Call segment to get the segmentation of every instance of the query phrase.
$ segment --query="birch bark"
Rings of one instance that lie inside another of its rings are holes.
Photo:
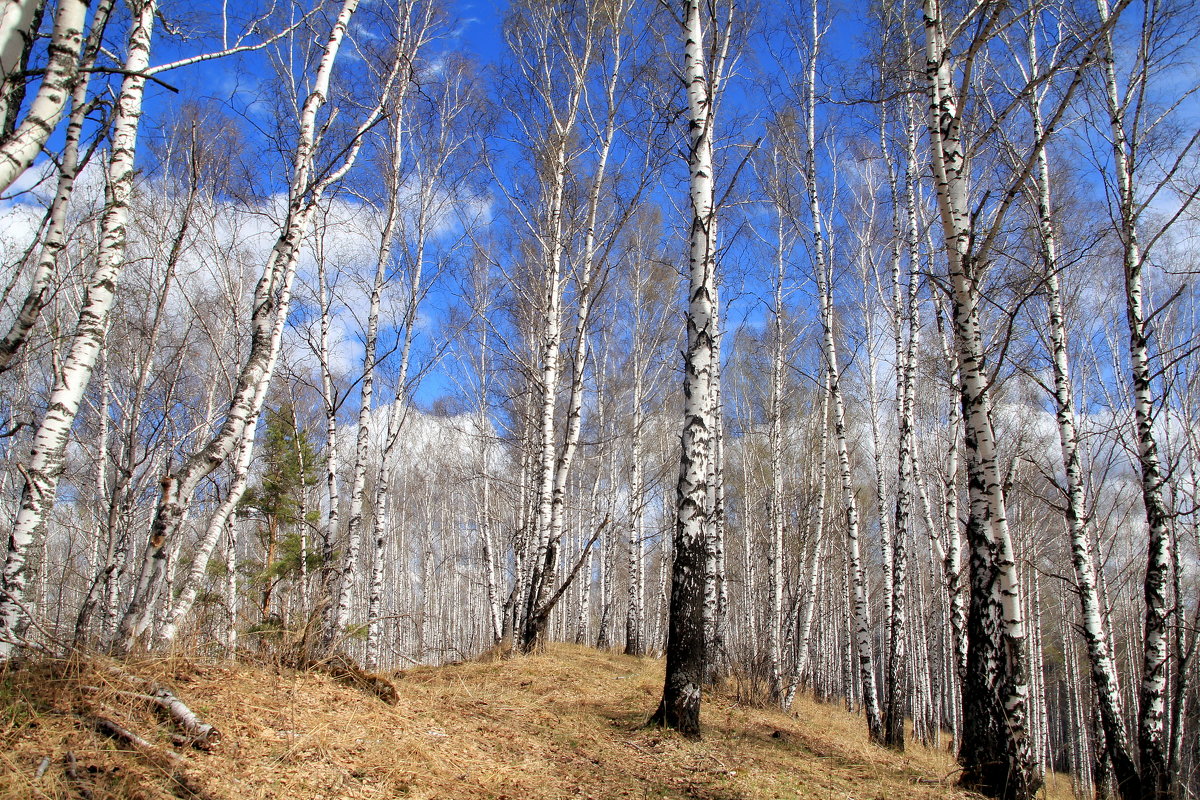
[[[968,613],[968,665],[964,687],[964,729],[959,759],[964,771],[959,782],[987,794],[1017,800],[1032,797],[1041,786],[1033,762],[1028,726],[1027,642],[1015,558],[1007,523],[1003,486],[992,425],[989,377],[984,358],[979,307],[981,282],[986,268],[974,247],[969,198],[967,158],[962,139],[962,101],[951,75],[955,66],[947,42],[939,0],[923,0],[927,87],[930,101],[929,132],[931,164],[935,181],[948,267],[955,342],[958,358],[970,505],[967,529],[971,567],[971,589]],[[999,16],[999,7],[984,9],[969,53],[973,56],[986,40]]]
[[[81,74],[75,78],[71,92],[71,111],[65,135],[55,195],[48,213],[48,225],[26,296],[8,331],[0,342],[0,373],[8,370],[32,331],[46,300],[66,238],[67,211],[77,176],[85,160],[80,154],[84,124],[89,107],[87,96],[90,79],[90,70],[98,54],[103,34],[115,0],[102,0],[96,9],[88,39],[83,49],[80,62]]]
[[[818,25],[817,10],[814,3],[811,21],[811,47],[806,69],[806,138],[805,181],[808,194],[814,271],[819,295],[818,300],[822,331],[822,349],[828,378],[834,424],[834,436],[846,518],[849,578],[852,595],[852,622],[857,673],[870,737],[875,742],[883,742],[883,730],[878,698],[865,573],[861,559],[859,516],[849,457],[845,404],[840,384],[841,378],[835,338],[832,290],[826,252],[828,246],[824,234],[816,159],[815,94],[815,76],[821,36]]]
[[[321,566],[318,579],[316,604],[322,616],[322,635],[333,629],[335,578],[336,574],[335,555],[335,543],[339,528],[341,498],[338,479],[338,451],[339,431],[337,418],[339,403],[333,375],[330,343],[332,320],[332,288],[329,281],[325,255],[319,239],[315,255],[318,267],[318,303],[320,310],[319,337],[318,342],[321,377],[321,389],[326,431],[324,467],[324,481],[326,497],[326,508],[321,525]],[[374,352],[367,345],[365,353]]]
[[[891,746],[904,749],[904,704],[902,698],[906,681],[906,593],[907,545],[912,525],[912,505],[915,464],[914,451],[916,444],[914,432],[915,404],[914,380],[920,325],[918,313],[918,295],[921,264],[917,235],[916,209],[912,178],[906,181],[907,208],[910,229],[907,236],[902,233],[900,195],[892,159],[887,157],[888,178],[893,206],[893,235],[891,269],[893,336],[896,359],[896,400],[898,435],[897,472],[891,581],[893,614],[889,621],[889,645],[885,718],[885,741]],[[910,98],[907,130],[908,170],[914,170],[916,159],[916,121]],[[908,243],[908,271],[905,280],[901,280],[901,244]]]
[[[646,500],[644,483],[643,448],[643,381],[640,340],[640,336],[634,343],[633,358],[634,383],[631,398],[632,412],[631,431],[628,548],[627,561],[628,589],[625,654],[637,656],[645,655],[644,629],[645,581],[644,507]],[[635,289],[635,315],[640,315],[639,291]]]
[[[134,157],[145,79],[142,75],[148,64],[157,3],[150,0],[138,6],[129,32],[125,66],[127,73],[117,100],[113,128],[106,197],[96,269],[89,278],[69,352],[56,379],[45,414],[34,437],[31,452],[24,468],[25,478],[20,504],[10,535],[8,552],[0,585],[0,661],[8,657],[23,635],[26,574],[25,563],[28,546],[44,531],[46,518],[53,506],[70,432],[97,358],[116,290],[116,282],[125,264],[126,226],[134,177]]]
[[[0,192],[7,190],[34,161],[59,123],[71,97],[81,61],[88,2],[84,0],[58,0],[48,51],[49,57],[38,91],[24,117],[11,135],[0,140]],[[10,45],[19,42],[23,50],[26,32],[21,30],[21,22],[28,23],[27,12],[38,3],[23,2],[21,14],[12,14],[15,3],[9,0],[0,19],[0,57],[4,61],[2,78],[6,84],[10,75],[9,56]],[[5,130],[9,120],[1,120],[0,131]],[[134,8],[135,18],[140,16],[141,8]],[[11,20],[17,23],[13,28],[8,27]],[[147,36],[146,51],[148,56],[149,40]],[[9,111],[5,102],[4,112]]]
[[[630,7],[620,2],[610,9],[615,18],[605,21],[593,11],[587,20],[582,52],[572,67],[578,72],[569,90],[566,123],[557,137],[555,156],[558,164],[552,181],[551,230],[556,252],[548,253],[550,266],[547,276],[547,309],[542,368],[541,465],[543,470],[538,525],[548,526],[541,530],[521,639],[521,649],[527,653],[542,646],[550,608],[547,604],[553,588],[557,549],[562,537],[568,481],[582,428],[584,385],[589,355],[588,335],[595,295],[602,236],[598,223],[609,159],[615,142],[619,104],[618,92],[625,65],[625,44],[622,22]],[[563,190],[571,169],[567,156],[568,139],[581,112],[588,112],[586,85],[588,69],[600,46],[597,41],[602,23],[611,25],[611,39],[606,43],[611,56],[601,92],[603,125],[599,126],[594,169],[590,178],[582,228],[583,240],[576,270],[576,310],[573,341],[576,348],[570,360],[570,391],[566,411],[566,428],[560,449],[554,425],[557,387],[561,370],[561,320],[564,286],[560,277],[564,258],[568,256],[569,236],[563,216]]]
[[[770,545],[768,557],[769,590],[767,644],[770,694],[773,702],[782,705],[785,699],[781,645],[781,629],[783,622],[783,543],[784,539],[782,401],[784,361],[785,356],[783,315],[784,253],[785,240],[783,210],[777,206],[777,242],[774,284],[772,288],[773,314],[772,318],[773,332],[770,389],[770,427],[769,434],[771,485],[769,507]]]
[[[355,451],[347,520],[346,547],[340,572],[336,598],[332,602],[333,624],[327,633],[338,636],[345,631],[350,618],[351,590],[355,583],[363,528],[363,512],[371,437],[375,371],[378,357],[377,349],[380,307],[388,273],[392,267],[391,258],[395,234],[401,211],[399,207],[401,174],[400,169],[403,155],[402,138],[404,127],[404,92],[402,88],[398,98],[388,100],[393,109],[388,121],[389,157],[385,178],[386,208],[376,256],[376,268],[368,304],[355,443]],[[406,376],[406,364],[402,369]]]
[[[687,349],[684,380],[684,414],[679,474],[676,492],[676,518],[663,698],[650,723],[674,728],[688,736],[699,737],[701,692],[711,654],[707,652],[704,605],[709,497],[710,493],[708,465],[712,455],[714,427],[711,396],[714,364],[719,357],[716,341],[716,216],[713,167],[713,83],[720,75],[720,64],[712,64],[705,45],[699,0],[686,0],[683,6],[684,79],[688,100],[689,188],[691,217],[687,322]]]
[[[538,611],[549,593],[554,576],[557,555],[554,537],[555,495],[558,480],[555,420],[561,371],[561,355],[563,316],[563,263],[568,243],[564,215],[565,192],[570,160],[569,150],[583,98],[588,66],[592,60],[594,32],[589,18],[577,60],[569,66],[574,70],[562,110],[553,106],[551,87],[537,87],[544,93],[552,128],[547,161],[553,165],[544,188],[547,197],[544,230],[537,233],[544,260],[544,298],[539,331],[539,377],[540,407],[538,420],[537,493],[534,533],[535,548],[530,568],[530,578],[521,616],[520,647],[525,653],[541,644],[548,616],[538,619]]]
[[[39,0],[5,0],[0,11],[0,81],[7,81],[22,67],[22,60],[29,41],[33,39],[36,32],[34,25],[40,5]]]
[[[1156,401],[1151,371],[1148,324],[1144,308],[1142,275],[1145,259],[1139,237],[1140,213],[1143,207],[1136,198],[1136,167],[1131,141],[1126,133],[1128,107],[1119,94],[1108,0],[1095,0],[1103,28],[1101,56],[1104,96],[1110,122],[1110,135],[1116,191],[1118,237],[1121,243],[1135,428],[1142,495],[1148,529],[1147,562],[1143,591],[1145,604],[1141,680],[1138,696],[1138,742],[1142,796],[1148,798],[1169,797],[1171,777],[1168,767],[1165,728],[1165,701],[1168,669],[1167,588],[1170,565],[1170,515],[1164,496],[1165,479],[1162,471],[1154,425]],[[1143,71],[1136,80],[1145,81],[1148,73]]]
[[[321,195],[351,168],[361,147],[364,134],[382,115],[384,100],[397,80],[403,57],[398,55],[381,91],[381,98],[356,131],[339,166],[318,180],[313,177],[314,160],[319,141],[317,113],[327,100],[333,67],[358,0],[344,0],[324,48],[311,90],[302,107],[285,219],[255,291],[250,350],[240,370],[236,388],[221,426],[207,444],[187,457],[176,471],[164,479],[148,541],[143,549],[141,565],[130,602],[123,616],[114,650],[127,654],[146,630],[149,610],[160,589],[164,546],[176,537],[200,481],[227,460],[248,426],[252,424],[261,409],[254,404],[261,384],[269,384],[279,352],[283,325],[290,305],[292,284],[303,240]]]
[[[1131,753],[1125,726],[1124,712],[1116,681],[1116,673],[1098,592],[1095,561],[1089,530],[1082,462],[1076,425],[1070,363],[1067,347],[1067,331],[1059,281],[1058,237],[1052,211],[1051,179],[1046,149],[1043,144],[1037,148],[1034,178],[1034,190],[1047,304],[1049,340],[1057,427],[1064,470],[1066,500],[1065,515],[1071,542],[1071,551],[1082,615],[1082,630],[1091,667],[1091,676],[1108,755],[1112,762],[1119,794],[1127,800],[1141,797],[1141,779]],[[1035,95],[1029,103],[1035,138],[1040,141],[1045,137],[1040,96]],[[1036,73],[1038,64],[1036,26],[1030,24],[1028,36],[1031,70]]]
[[[805,607],[796,638],[796,650],[795,665],[788,684],[784,708],[789,708],[800,681],[807,680],[810,686],[815,685],[810,668],[811,643],[814,617],[820,595],[819,588],[824,569],[822,570],[828,478],[829,401],[830,397],[828,371],[822,383],[820,414],[817,420],[819,435],[816,493],[813,554],[808,573]]]

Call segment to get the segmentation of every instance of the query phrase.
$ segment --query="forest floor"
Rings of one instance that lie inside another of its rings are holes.
[[[393,675],[399,698],[394,706],[320,673],[259,666],[202,663],[180,659],[128,663],[118,675],[110,662],[46,663],[0,673],[0,799],[36,798],[204,798],[208,800],[386,798],[486,798],[497,800],[558,800],[564,798],[696,798],[719,800],[782,798],[880,800],[971,797],[953,787],[955,765],[950,753],[913,746],[902,755],[867,743],[862,716],[800,697],[790,715],[756,708],[723,694],[705,696],[702,741],[642,726],[661,693],[662,661],[621,656],[580,647],[555,646],[548,653],[530,657],[412,669]],[[169,686],[191,709],[222,732],[220,744],[206,752],[171,743],[172,726],[127,686],[131,675]],[[131,745],[96,731],[101,718],[143,738],[143,745]],[[1059,785],[1050,797],[1070,797],[1069,787]]]

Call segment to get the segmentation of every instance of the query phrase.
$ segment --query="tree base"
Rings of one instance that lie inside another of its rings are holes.
[[[674,692],[667,688],[658,708],[646,723],[646,727],[659,727],[672,729],[691,739],[701,739],[700,720],[700,688],[695,686],[688,686],[684,691]]]

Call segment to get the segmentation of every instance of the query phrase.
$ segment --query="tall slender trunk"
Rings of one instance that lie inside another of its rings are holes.
[[[959,488],[959,453],[962,428],[961,385],[957,357],[950,345],[944,327],[944,312],[940,303],[935,303],[937,310],[935,315],[943,358],[948,367],[951,398],[949,408],[948,441],[945,452],[945,466],[942,475],[942,526],[945,532],[945,546],[943,560],[943,569],[948,601],[951,632],[953,639],[953,667],[960,686],[965,682],[967,667],[967,611],[963,596],[960,522],[958,512]]]
[[[774,307],[772,320],[773,330],[771,375],[770,382],[770,425],[769,434],[771,485],[769,506],[770,542],[768,554],[768,570],[769,582],[767,645],[768,654],[769,688],[772,702],[782,705],[785,698],[781,645],[781,629],[783,622],[783,544],[784,536],[782,402],[784,359],[785,355],[783,315],[784,251],[784,232],[783,209],[777,208],[777,234],[776,265],[772,295]]]
[[[918,291],[921,266],[913,183],[915,179],[911,174],[905,182],[909,229],[907,236],[902,233],[900,199],[894,167],[889,156],[887,161],[889,184],[893,207],[893,231],[891,272],[893,335],[896,358],[896,397],[898,436],[897,471],[892,568],[893,615],[890,621],[885,724],[886,743],[902,750],[904,746],[904,695],[906,679],[906,592],[907,546],[912,524],[912,505],[915,464],[914,452],[916,444],[914,432],[915,402],[914,381],[920,325],[918,314]],[[907,118],[907,165],[910,173],[915,170],[917,129],[910,97]],[[901,272],[901,242],[908,243],[908,273],[902,287]]]
[[[386,508],[376,508],[376,518],[384,521],[374,526],[373,550],[371,576],[368,593],[367,616],[367,637],[364,664],[369,669],[378,668],[382,634],[382,622],[380,618],[384,592],[384,567],[387,555],[387,544],[390,531],[389,516],[386,509],[388,497],[382,498]]]
[[[17,514],[10,535],[8,551],[0,584],[0,660],[6,659],[23,636],[26,575],[26,554],[31,543],[44,534],[46,519],[53,507],[70,432],[99,353],[116,291],[116,282],[125,265],[126,229],[134,178],[134,158],[152,35],[157,9],[156,1],[150,0],[137,8],[128,36],[125,76],[116,104],[104,210],[96,268],[89,279],[67,358],[57,374],[46,412],[34,436],[30,454],[24,468],[25,481]]]
[[[984,359],[979,307],[979,285],[985,270],[973,250],[966,156],[962,141],[961,98],[957,97],[939,0],[924,0],[927,87],[930,99],[929,133],[931,157],[947,258],[955,341],[958,357],[970,504],[967,531],[970,553],[971,592],[968,613],[968,665],[964,690],[964,731],[959,757],[963,770],[960,783],[992,796],[1020,800],[1032,797],[1039,788],[1028,731],[1027,642],[1014,552],[1007,525],[1003,480],[1000,472],[992,422],[988,372]]]
[[[1105,98],[1110,121],[1110,132],[1116,187],[1118,236],[1121,241],[1135,429],[1142,495],[1148,529],[1147,562],[1143,591],[1145,604],[1141,681],[1138,699],[1138,742],[1142,796],[1148,798],[1169,797],[1171,778],[1168,766],[1165,730],[1165,701],[1168,667],[1167,588],[1170,565],[1170,514],[1164,498],[1164,481],[1154,429],[1155,400],[1149,348],[1148,325],[1144,309],[1142,272],[1145,261],[1138,235],[1140,216],[1131,143],[1126,133],[1126,109],[1119,98],[1108,0],[1096,0],[1099,17],[1104,26],[1101,62]]]
[[[254,424],[261,409],[256,403],[260,385],[270,383],[280,351],[283,325],[290,309],[291,291],[303,241],[322,195],[351,169],[362,147],[364,136],[383,115],[384,106],[407,60],[401,54],[394,59],[381,89],[380,99],[354,132],[339,164],[318,180],[313,180],[315,153],[319,143],[317,113],[325,102],[336,56],[359,0],[344,0],[322,54],[312,89],[301,110],[286,215],[254,293],[250,350],[238,374],[237,384],[222,423],[210,441],[184,459],[180,467],[163,479],[148,542],[143,546],[141,568],[114,647],[119,653],[132,651],[144,632],[149,611],[161,588],[163,547],[176,538],[199,483],[228,459],[247,426]]]
[[[201,585],[206,575],[210,558],[221,536],[229,527],[248,485],[249,471],[257,428],[257,418],[254,425],[248,427],[239,446],[237,456],[233,466],[233,476],[225,497],[211,516],[193,555],[192,563],[178,597],[169,606],[169,611],[164,617],[164,623],[155,631],[155,647],[162,648],[168,646],[174,641],[180,624],[191,610],[198,596]],[[261,409],[264,397],[258,396],[256,402]],[[265,384],[260,391],[260,395],[265,395]],[[267,567],[273,562],[268,556]]]
[[[644,483],[643,446],[643,398],[644,384],[639,344],[635,342],[634,349],[631,433],[628,550],[627,564],[628,578],[628,590],[625,655],[642,656],[646,650],[644,637],[645,569],[644,519],[646,498]],[[635,298],[635,315],[640,309],[640,298]]]
[[[132,597],[122,618],[119,635],[113,647],[120,652],[131,651],[147,626],[148,613],[160,588],[164,548],[174,540],[201,480],[226,461],[249,424],[260,413],[254,401],[261,383],[269,383],[279,351],[281,325],[276,323],[286,317],[300,246],[322,190],[348,168],[357,152],[357,141],[342,168],[316,183],[311,180],[317,137],[317,112],[325,102],[334,61],[357,0],[345,0],[331,31],[312,89],[303,107],[290,187],[287,215],[255,291],[251,350],[240,372],[234,394],[218,432],[203,448],[191,454],[175,472],[163,479],[148,542],[144,545],[142,562]]]
[[[83,71],[76,77],[71,95],[71,112],[66,130],[55,194],[48,212],[48,224],[40,249],[36,266],[23,302],[8,331],[0,341],[0,373],[9,369],[31,333],[46,301],[60,255],[66,244],[67,211],[74,191],[75,181],[86,160],[80,153],[84,126],[89,108],[88,91],[92,67],[99,51],[104,31],[115,0],[102,0],[97,6],[88,40],[84,47],[80,66]]]
[[[404,329],[400,351],[395,399],[389,412],[383,447],[379,454],[373,500],[374,516],[371,531],[378,559],[386,543],[386,539],[393,534],[387,502],[391,486],[394,463],[393,450],[400,440],[409,405],[406,399],[407,384],[419,302],[424,290],[422,286],[428,229],[426,188],[418,220],[416,241],[413,248],[414,260],[410,277],[410,292],[403,321]],[[354,570],[355,563],[347,553],[339,598],[335,634],[344,635],[350,616],[351,591],[355,580]],[[371,592],[381,588],[382,573],[372,573]],[[372,630],[371,608],[368,608],[368,641]],[[428,579],[423,584],[422,592],[428,591]],[[374,611],[378,611],[378,597]]]
[[[1057,233],[1052,212],[1050,174],[1045,145],[1037,148],[1034,181],[1036,206],[1048,315],[1050,352],[1053,375],[1055,411],[1064,470],[1066,500],[1065,515],[1071,542],[1071,551],[1082,615],[1081,627],[1091,668],[1091,677],[1108,756],[1112,763],[1119,793],[1126,800],[1134,800],[1142,795],[1141,779],[1130,750],[1121,699],[1116,683],[1116,672],[1097,588],[1096,566],[1088,527],[1082,459],[1080,455],[1067,344],[1067,333],[1058,275]],[[1035,139],[1042,140],[1044,133],[1039,97],[1029,101]],[[1030,26],[1029,45],[1032,69],[1037,70],[1036,27]]]
[[[100,542],[104,538],[106,514],[99,507],[95,513],[95,521],[89,545],[88,568],[93,576],[89,589],[82,599],[74,630],[74,642],[76,646],[84,645],[88,639],[95,607],[98,603],[105,573],[112,558],[110,545],[104,564],[100,562]],[[108,365],[107,350],[102,348],[99,360],[101,372],[100,404],[98,409],[99,427],[97,438],[96,502],[98,506],[108,506],[104,501],[109,497],[108,464],[109,459],[110,403],[112,395],[112,383]]]
[[[583,95],[585,73],[578,69],[569,87],[562,119],[552,112],[553,128],[547,162],[552,165],[544,190],[547,196],[545,230],[539,238],[543,244],[544,272],[544,302],[539,323],[539,398],[536,511],[534,517],[534,549],[526,595],[521,615],[520,648],[528,652],[541,644],[546,617],[538,618],[538,610],[550,592],[557,561],[554,521],[555,492],[559,476],[556,466],[558,450],[555,426],[561,370],[563,329],[563,263],[568,245],[566,230],[565,195],[570,164],[569,152]],[[582,62],[590,62],[592,42],[590,27]]]
[[[815,77],[820,38],[816,7],[814,3],[811,21],[812,44],[806,70],[806,148],[805,181],[807,186],[812,241],[813,267],[818,288],[818,299],[822,329],[822,345],[834,418],[834,436],[845,511],[849,577],[852,596],[852,621],[856,664],[870,738],[878,743],[884,739],[877,691],[866,580],[861,554],[859,516],[849,456],[845,405],[840,383],[841,377],[835,340],[832,290],[826,254],[827,244],[824,233],[816,161],[816,116]]]
[[[338,534],[341,504],[338,476],[338,428],[337,415],[339,403],[332,370],[330,339],[332,322],[332,294],[327,275],[327,266],[322,240],[319,236],[315,256],[317,264],[318,302],[320,313],[318,346],[321,377],[321,391],[326,431],[324,462],[324,480],[326,499],[326,507],[319,530],[321,541],[321,560],[316,590],[316,611],[321,614],[322,634],[333,629],[335,584],[337,573],[335,561],[336,542]]]
[[[813,620],[819,597],[820,580],[825,571],[822,570],[825,523],[827,499],[828,470],[829,408],[830,404],[829,377],[827,370],[822,384],[820,414],[817,420],[819,435],[817,481],[817,494],[814,513],[814,542],[807,583],[806,602],[795,644],[796,653],[795,664],[787,691],[784,708],[789,708],[799,682],[807,679],[810,687],[816,683],[809,674],[810,647]]]
[[[227,619],[225,635],[225,642],[227,657],[232,659],[236,656],[238,607],[237,582],[237,528],[236,517],[230,516],[227,521],[226,528],[227,538],[225,556],[226,581],[225,594],[225,602],[227,613]]]
[[[363,513],[367,472],[370,451],[375,372],[378,358],[377,347],[380,307],[389,272],[396,228],[400,218],[400,168],[403,152],[401,139],[404,116],[404,90],[393,104],[393,112],[388,120],[389,160],[385,181],[387,196],[385,215],[376,255],[376,268],[368,305],[353,468],[347,520],[346,548],[339,574],[337,594],[331,606],[332,626],[327,629],[327,636],[341,635],[349,624],[351,592],[355,583],[363,530]]]
[[[43,70],[41,83],[23,118],[10,135],[0,139],[0,192],[6,191],[34,161],[59,123],[74,87],[83,54],[84,32],[89,2],[85,0],[58,0],[48,50],[48,62]],[[5,2],[5,12],[0,23],[0,37],[7,37],[13,29],[5,30],[13,15],[7,13],[12,2]],[[131,15],[138,20],[145,8],[134,4]],[[10,120],[0,120],[0,131],[7,130]],[[0,78],[7,85],[9,74],[6,63],[4,73]],[[7,50],[12,38],[0,42],[0,48]],[[149,52],[149,33],[145,37],[145,54]],[[125,68],[127,77],[134,77],[128,63]],[[2,113],[8,114],[8,103],[4,103]],[[144,76],[137,75],[140,85],[144,85]],[[4,60],[8,62],[8,53],[3,53]],[[134,22],[134,28],[140,27],[142,23]],[[101,28],[107,20],[100,18]],[[121,97],[127,97],[123,86]],[[9,87],[5,84],[5,96]],[[144,70],[148,62],[139,69]]]
[[[714,347],[717,355],[712,365],[709,399],[712,434],[707,483],[709,492],[706,528],[706,546],[704,610],[708,655],[705,681],[709,685],[717,685],[731,668],[726,642],[728,623],[728,591],[726,549],[724,474],[724,433],[720,359],[721,343],[719,287],[713,286],[713,315]],[[747,576],[747,587],[753,587],[753,570]]]
[[[479,462],[481,489],[478,513],[478,522],[486,586],[486,591],[493,646],[499,645],[503,637],[502,609],[499,594],[498,557],[492,533],[492,514],[489,434],[491,427],[487,411],[489,383],[488,374],[488,338],[489,322],[481,317],[479,327],[479,380],[477,404],[477,434],[479,445]],[[487,292],[486,286],[481,290]]]
[[[683,11],[684,65],[683,72],[688,101],[689,129],[689,186],[691,215],[687,325],[687,346],[683,389],[684,413],[679,474],[676,491],[676,518],[663,697],[650,722],[677,729],[687,736],[700,736],[701,687],[705,681],[708,657],[704,613],[705,576],[707,556],[706,533],[710,492],[708,466],[712,453],[714,427],[711,392],[714,363],[719,357],[715,330],[716,274],[715,248],[716,218],[713,172],[713,86],[705,70],[715,65],[708,64],[699,0],[686,0]]]

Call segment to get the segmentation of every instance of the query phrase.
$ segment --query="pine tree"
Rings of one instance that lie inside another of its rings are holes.
[[[303,492],[317,483],[316,457],[304,428],[297,425],[293,407],[290,403],[285,403],[277,409],[268,411],[265,437],[262,448],[263,473],[257,485],[248,490],[241,503],[242,513],[253,513],[261,519],[259,534],[265,554],[255,580],[262,584],[260,608],[264,622],[271,618],[271,603],[275,587],[282,580],[301,573],[302,560],[312,558],[302,544],[304,518],[302,498]],[[304,564],[309,569],[317,564]]]

